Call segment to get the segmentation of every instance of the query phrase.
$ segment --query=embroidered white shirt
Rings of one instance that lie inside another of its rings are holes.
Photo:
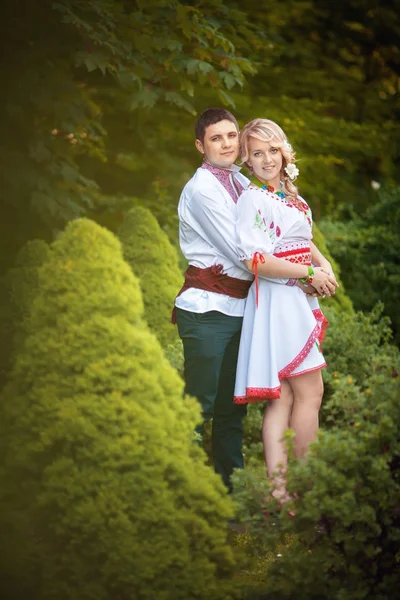
[[[231,277],[248,280],[253,279],[253,274],[245,269],[239,258],[236,239],[237,198],[233,199],[226,189],[213,173],[206,168],[200,167],[183,189],[178,206],[180,247],[189,264],[199,268],[205,268],[220,264],[223,264],[223,272]],[[215,310],[230,316],[243,316],[246,299],[237,299],[226,295],[190,287],[175,299],[176,306],[187,311],[202,313]],[[239,168],[234,165],[229,176],[233,189],[236,189],[234,184],[237,180],[245,190],[250,181],[239,172]]]

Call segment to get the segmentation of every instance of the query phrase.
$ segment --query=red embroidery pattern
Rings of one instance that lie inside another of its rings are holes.
[[[317,323],[315,327],[309,337],[305,345],[298,355],[285,367],[278,373],[279,380],[285,379],[287,377],[303,362],[310,352],[314,344],[318,338],[320,331],[320,325]]]
[[[256,403],[265,400],[272,400],[280,398],[281,390],[281,386],[274,388],[246,388],[246,396],[238,396],[234,397],[234,404],[241,404]],[[326,367],[328,363],[324,362],[322,364],[312,368],[307,369],[303,371],[289,375],[287,378],[293,378],[306,373],[316,371]]]
[[[265,218],[262,214],[259,208],[255,216],[254,223],[254,227],[256,227],[265,233],[267,232],[271,241],[274,242],[277,237],[278,239],[281,235],[281,230],[279,226],[275,226],[274,221],[269,224],[269,226]]]
[[[296,250],[298,251],[302,249],[306,249],[310,250],[310,242],[309,238],[301,241],[284,241],[278,244],[277,243],[276,250],[278,252],[283,252],[291,250]]]
[[[246,388],[246,396],[234,396],[234,404],[241,404],[254,403],[262,401],[268,399],[276,399],[280,398],[281,387],[280,385],[275,388]]]
[[[301,196],[298,197],[290,201],[284,197],[283,198],[279,195],[277,195],[269,185],[264,189],[250,184],[249,188],[258,190],[263,193],[265,193],[284,204],[288,207],[294,207],[305,215],[310,226],[312,225],[311,213],[311,209]]]
[[[323,341],[325,337],[326,331],[327,328],[329,323],[328,320],[323,313],[321,309],[315,309],[312,311],[316,319],[320,326],[320,333],[318,339],[319,344],[322,345]]]
[[[313,372],[317,370],[319,370],[326,367],[327,365],[327,363],[325,362],[315,367],[310,368],[303,371],[292,374],[287,377],[288,378],[293,378],[304,374],[309,372]]]
[[[227,191],[234,202],[237,203],[238,197],[244,190],[243,186],[239,180],[234,176],[235,174],[232,170],[215,167],[204,161],[200,167],[209,171],[214,175]],[[234,181],[235,186],[237,186],[237,190],[234,189],[234,186],[231,181],[230,175]]]
[[[274,257],[283,258],[293,263],[311,265],[311,256],[310,247],[303,249],[296,249],[290,250],[274,253]]]

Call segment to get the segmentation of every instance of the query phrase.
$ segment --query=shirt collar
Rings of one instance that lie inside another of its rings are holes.
[[[241,183],[235,178],[234,179],[235,183],[233,184],[230,177],[231,175],[233,176],[240,171],[240,167],[236,165],[232,165],[232,167],[228,169],[214,166],[204,160],[201,167],[211,172],[223,186],[229,194],[234,202],[236,203],[239,195],[243,191],[243,187]]]
[[[221,173],[221,176],[224,176],[224,174],[228,173],[228,174],[232,173],[234,174],[240,172],[241,168],[235,164],[234,164],[229,168],[224,168],[215,166],[205,160],[203,160],[201,167],[206,169],[210,171],[215,175],[217,175],[217,173]]]

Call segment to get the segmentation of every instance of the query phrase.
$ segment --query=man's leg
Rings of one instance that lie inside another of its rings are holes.
[[[218,410],[213,425],[213,455],[215,470],[220,473],[226,485],[230,487],[229,478],[233,468],[243,466],[241,448],[242,426],[241,420],[246,408],[233,405],[233,391],[242,318],[238,317],[230,317],[216,311],[200,314],[177,309],[177,322],[184,349],[184,374],[186,385],[185,391],[189,394],[197,397],[202,407],[203,419],[207,421],[214,416],[215,402],[218,394]],[[233,434],[233,441],[229,438]]]
[[[229,321],[225,325],[226,330],[229,334],[230,340],[226,348],[223,359],[219,381],[217,397],[215,402],[212,435],[213,458],[216,472],[221,474],[223,480],[228,489],[232,489],[230,478],[234,469],[243,467],[242,439],[243,435],[243,419],[247,411],[246,405],[234,405],[233,398],[242,319],[237,317],[228,317]]]
[[[185,391],[189,395],[195,396],[201,404],[203,417],[206,422],[213,417],[214,404],[218,388],[218,383],[221,366],[226,345],[214,323],[220,313],[215,312],[201,313],[194,313],[177,308],[176,314],[179,334],[183,342]]]

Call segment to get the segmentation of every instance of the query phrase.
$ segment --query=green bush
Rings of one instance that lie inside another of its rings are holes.
[[[345,288],[341,279],[341,271],[339,266],[328,249],[325,238],[316,224],[314,222],[313,227],[313,241],[325,257],[330,261],[339,285],[334,296],[326,299],[322,305],[322,309],[326,306],[332,306],[341,311],[343,310],[351,314],[353,311],[352,303],[349,297],[346,293]]]
[[[291,505],[296,517],[291,519],[286,511],[271,517],[268,523],[260,511],[269,484],[253,468],[237,475],[237,495],[242,508],[242,516],[249,526],[259,553],[272,556],[271,560],[265,561],[264,578],[264,592],[256,598],[346,600],[378,598],[382,600],[392,600],[400,583],[400,430],[399,379],[373,375],[370,379],[369,392],[362,394],[358,388],[346,380],[339,380],[332,400],[344,416],[339,426],[320,432],[319,439],[311,448],[307,461],[289,461],[288,488],[296,499]],[[353,401],[358,412],[353,411]]]
[[[143,295],[146,321],[159,340],[163,347],[176,342],[177,336],[176,326],[171,325],[171,315],[175,298],[183,282],[183,277],[178,265],[178,256],[176,251],[150,211],[144,207],[138,206],[128,211],[124,221],[118,231],[118,236],[122,243],[125,259],[131,267],[134,273],[139,279]]]
[[[168,344],[165,350],[165,355],[171,364],[182,378],[184,377],[184,364],[183,347],[182,342],[179,337],[174,343]]]
[[[339,374],[350,375],[361,387],[365,387],[365,383],[369,376],[375,372],[383,370],[389,374],[398,354],[397,348],[390,343],[392,335],[388,317],[382,316],[383,308],[382,304],[377,304],[371,312],[365,313],[358,311],[353,314],[338,312],[329,307],[325,312],[329,321],[329,325],[323,347],[323,351],[328,363],[328,368],[324,370],[324,376],[325,382],[329,383]]]
[[[14,264],[1,279],[0,286],[0,337],[2,341],[0,345],[0,386],[4,383],[11,365],[13,355],[24,339],[28,316],[37,290],[39,267],[49,259],[50,253],[49,246],[43,240],[31,240],[24,245],[16,256]]]
[[[39,288],[29,321],[26,340],[18,355],[9,384],[4,389],[0,404],[0,534],[1,594],[3,598],[38,600],[132,600],[223,599],[231,597],[229,589],[234,562],[231,549],[226,543],[227,534],[226,521],[232,514],[232,507],[221,480],[205,464],[205,455],[192,441],[194,427],[201,417],[196,401],[183,398],[183,382],[167,361],[157,340],[142,321],[143,306],[138,282],[124,261],[119,242],[111,233],[86,219],[72,222],[52,246],[52,257],[39,271]]]
[[[390,317],[396,344],[400,343],[400,314],[398,308],[398,293],[400,282],[400,264],[399,260],[400,248],[399,234],[400,226],[400,188],[385,190],[371,198],[371,206],[361,215],[354,215],[345,222],[326,220],[320,224],[331,252],[340,265],[346,289],[356,309],[368,311],[379,301],[384,302],[385,314]]]

